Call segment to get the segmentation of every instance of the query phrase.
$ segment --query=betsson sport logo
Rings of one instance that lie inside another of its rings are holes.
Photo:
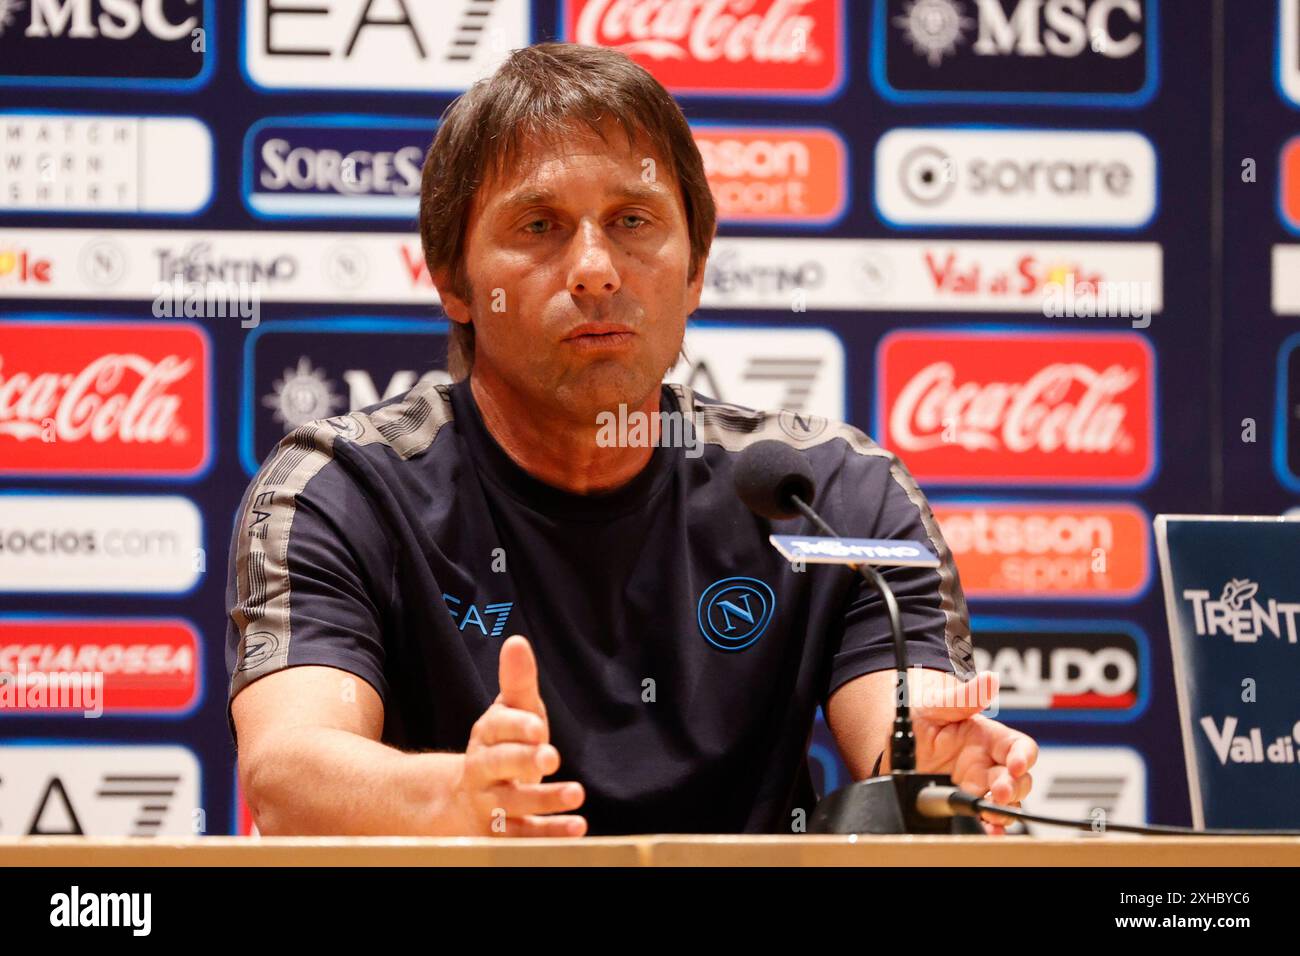
[[[717,208],[719,223],[794,223],[827,224],[839,220],[848,205],[848,147],[836,132],[827,127],[739,126],[696,124],[691,127]]]
[[[1149,518],[1137,507],[1121,503],[968,501],[932,502],[934,515],[953,554],[965,593],[972,598],[1033,599],[1130,599],[1141,595],[1150,581]]]
[[[1148,342],[1137,333],[957,332],[904,331],[887,335],[877,350],[877,438],[900,455],[921,482],[953,484],[1057,484],[1141,486],[1155,470],[1155,357]]]
[[[842,0],[724,0],[687,4],[657,0],[565,0],[563,7],[564,39],[583,44],[613,47],[633,57],[673,93],[732,96],[826,98],[837,92],[844,80],[843,48],[845,27]]]
[[[209,349],[206,334],[199,326],[187,323],[68,322],[8,321],[0,348],[0,474],[125,475],[192,477],[205,467],[210,453]]]
[[[1027,102],[1081,105],[1138,106],[1150,100],[1158,80],[1157,0],[876,0],[873,39],[873,77],[883,96],[901,102]]]

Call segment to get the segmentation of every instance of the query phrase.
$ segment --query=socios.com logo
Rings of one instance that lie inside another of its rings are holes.
[[[707,641],[716,647],[728,651],[742,650],[754,644],[761,636],[770,622],[775,608],[775,595],[767,584],[757,579],[746,577],[729,577],[715,582],[706,589],[699,600],[697,616],[701,632]]]

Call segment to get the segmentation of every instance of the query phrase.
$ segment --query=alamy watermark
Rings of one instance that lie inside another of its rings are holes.
[[[1043,315],[1047,318],[1131,318],[1133,328],[1144,329],[1150,325],[1154,295],[1153,283],[1144,281],[1113,282],[1104,280],[1078,282],[1074,273],[1067,273],[1062,282],[1051,282],[1043,287]]]
[[[60,671],[56,672],[28,671],[21,662],[16,672],[0,671],[0,712],[8,710],[24,711],[37,710],[66,711],[82,710],[82,716],[89,719],[100,718],[103,713],[104,672],[100,671]]]
[[[629,410],[626,404],[620,403],[617,412],[606,410],[596,414],[598,428],[596,443],[598,447],[683,447],[687,458],[699,458],[703,453],[703,445],[696,436],[694,427],[689,418],[678,411],[660,411],[649,413],[639,410]]]
[[[260,283],[244,281],[218,281],[186,282],[181,273],[175,273],[170,282],[156,282],[152,288],[153,299],[152,314],[157,318],[240,318],[241,328],[256,328],[260,323],[261,300]]]

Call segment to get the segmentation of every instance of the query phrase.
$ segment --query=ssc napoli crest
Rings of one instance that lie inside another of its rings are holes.
[[[706,589],[699,600],[697,615],[701,633],[710,644],[724,651],[738,651],[748,648],[759,639],[771,621],[775,607],[775,594],[767,584],[757,579],[748,577],[729,577],[715,582]]]

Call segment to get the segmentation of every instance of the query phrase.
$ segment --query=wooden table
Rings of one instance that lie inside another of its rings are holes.
[[[648,835],[545,840],[493,838],[316,838],[204,837],[185,839],[45,837],[0,838],[0,867],[168,866],[730,866],[1030,866],[1147,867],[1300,866],[1300,837],[1144,837],[1116,836],[1061,840],[1026,837],[847,836],[815,835],[789,836]]]

